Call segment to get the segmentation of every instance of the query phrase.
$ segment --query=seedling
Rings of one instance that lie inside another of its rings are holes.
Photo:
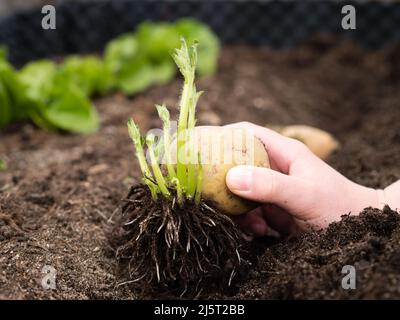
[[[122,207],[122,220],[114,231],[114,244],[117,248],[117,257],[122,261],[128,261],[129,282],[146,283],[141,287],[174,290],[178,293],[187,292],[198,292],[212,283],[218,283],[217,279],[229,285],[238,270],[243,264],[240,253],[243,239],[241,232],[225,213],[231,213],[223,207],[225,201],[218,201],[218,195],[213,199],[204,195],[210,195],[204,187],[213,189],[207,181],[214,179],[216,183],[215,188],[220,190],[219,183],[226,189],[223,173],[218,176],[218,172],[225,173],[232,164],[218,171],[218,166],[202,163],[203,151],[196,148],[196,106],[202,92],[197,90],[194,83],[197,58],[196,43],[189,47],[183,38],[181,48],[175,50],[173,58],[184,78],[184,83],[179,105],[180,110],[176,135],[171,134],[170,115],[165,105],[155,105],[163,125],[162,142],[156,144],[154,135],[148,134],[145,138],[141,135],[138,125],[131,119],[128,123],[128,130],[135,147],[135,153],[140,167],[143,183],[132,187]],[[265,150],[259,141],[263,152],[263,163],[269,162]],[[227,203],[235,200],[234,195],[229,195]],[[165,164],[159,164],[161,158]]]

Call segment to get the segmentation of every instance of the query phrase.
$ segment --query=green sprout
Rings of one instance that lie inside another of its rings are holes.
[[[7,169],[7,164],[5,160],[1,159],[0,160],[0,171],[6,171]]]
[[[186,185],[186,165],[187,161],[186,156],[181,154],[180,151],[184,151],[186,147],[188,123],[188,118],[191,101],[191,95],[193,92],[194,87],[195,69],[196,60],[197,60],[196,54],[190,54],[185,41],[182,41],[182,45],[181,49],[177,49],[173,57],[174,60],[184,78],[184,85],[179,106],[180,108],[180,112],[178,121],[177,138],[177,176],[182,185]],[[193,48],[192,52],[197,52],[196,44],[191,48]]]
[[[194,130],[196,122],[195,112],[197,103],[202,93],[197,91],[194,83],[197,60],[197,43],[195,42],[192,46],[188,47],[185,40],[181,38],[181,48],[175,50],[172,56],[184,79],[183,87],[179,105],[180,111],[176,136],[176,149],[171,148],[172,142],[170,116],[168,109],[165,105],[155,105],[159,116],[163,123],[163,133],[162,142],[156,145],[154,135],[150,134],[144,139],[141,135],[138,127],[132,119],[128,122],[128,127],[129,133],[135,145],[136,153],[143,176],[143,181],[147,184],[151,191],[155,200],[159,194],[167,198],[171,198],[171,190],[175,190],[177,202],[182,206],[184,199],[193,200],[199,205],[201,198],[202,176],[202,167],[200,161],[200,156],[196,157]],[[159,166],[158,162],[161,146],[164,155],[165,165],[167,173],[164,175],[165,170]],[[151,170],[146,160],[144,148],[146,146],[149,155]],[[176,151],[176,169],[173,163],[172,150]]]
[[[200,152],[198,155],[198,161],[199,165],[198,166],[197,179],[197,183],[195,193],[195,203],[198,205],[200,203],[201,199],[201,195],[203,179],[203,170],[200,160]]]
[[[160,191],[165,197],[169,197],[170,195],[166,185],[166,182],[163,176],[160,168],[158,164],[157,158],[154,151],[155,137],[153,134],[149,134],[146,138],[146,144],[147,144],[150,157],[150,160],[154,176]]]
[[[131,118],[128,124],[128,131],[131,138],[135,146],[136,152],[136,156],[138,160],[141,171],[143,176],[143,180],[148,186],[151,191],[153,198],[156,199],[159,188],[152,180],[152,174],[147,163],[143,147],[144,146],[144,142],[142,138],[138,127]]]
[[[168,177],[171,180],[176,177],[175,169],[174,168],[172,164],[171,144],[170,137],[171,130],[170,119],[170,115],[168,110],[165,105],[159,106],[161,105],[156,105],[157,110],[160,118],[163,122],[163,133],[164,133],[163,137],[164,151],[165,159],[167,163]]]

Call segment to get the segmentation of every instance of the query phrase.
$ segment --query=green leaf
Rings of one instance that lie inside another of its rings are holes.
[[[97,57],[93,56],[79,57],[81,56],[71,56],[66,58],[61,66],[59,71],[56,76],[56,85],[64,86],[66,83],[73,84],[82,91],[83,94],[87,96],[91,96],[96,93],[105,94],[113,85],[113,75],[111,71],[102,60]]]
[[[125,94],[132,95],[142,91],[152,85],[158,84],[159,85],[169,82],[176,75],[176,69],[172,61],[167,61],[156,64],[147,63],[140,60],[124,65],[121,70],[117,82],[117,87],[122,90]]]
[[[0,80],[2,83],[3,89],[6,93],[8,97],[9,103],[9,108],[11,112],[11,121],[19,120],[28,118],[30,109],[34,107],[29,102],[27,94],[26,89],[20,81],[17,74],[16,70],[4,59],[0,59]]]
[[[60,90],[56,90],[53,92],[49,103],[43,111],[43,119],[53,126],[65,130],[80,133],[92,133],[98,130],[99,124],[98,114],[88,98],[84,96],[80,90],[73,86],[71,86]]]
[[[152,84],[153,80],[153,70],[150,64],[142,61],[138,59],[137,61],[129,63],[123,65],[119,73],[117,81],[117,87],[122,90],[125,94],[132,95],[145,89]]]
[[[150,86],[156,84],[164,84],[173,79],[176,73],[176,68],[171,59],[170,55],[174,49],[179,47],[180,42],[179,39],[181,34],[188,39],[191,45],[196,40],[200,40],[204,42],[199,49],[199,73],[202,75],[210,74],[215,71],[219,49],[219,44],[217,39],[213,34],[211,30],[203,24],[190,19],[184,19],[177,22],[176,25],[169,23],[161,23],[145,22],[140,25],[135,34],[131,33],[123,35],[114,40],[107,45],[105,52],[105,60],[110,69],[115,73],[116,81],[116,86],[126,94],[131,95],[144,90]]]
[[[180,43],[179,39],[179,35],[176,29],[173,24],[167,23],[161,23],[145,22],[140,24],[137,30],[136,34],[136,38],[139,44],[140,52],[142,54],[152,61],[157,62],[162,62],[170,59],[170,54],[172,50],[178,47]]]
[[[38,127],[46,130],[53,131],[58,127],[47,120],[44,114],[47,108],[46,104],[50,101],[50,96],[54,90],[55,82],[55,78],[57,71],[57,66],[52,60],[38,60],[27,64],[19,71],[18,78],[21,84],[25,89],[27,100],[22,108],[26,109],[29,117]]]
[[[117,73],[119,72],[124,64],[131,62],[136,58],[138,51],[138,43],[133,33],[128,33],[122,35],[108,43],[105,48],[104,59],[106,64],[112,72]]]
[[[212,74],[216,71],[220,47],[219,40],[208,26],[193,19],[188,18],[184,18],[176,21],[176,29],[179,35],[184,37],[186,40],[189,47],[196,41],[199,43],[197,51],[198,56],[197,71],[199,75],[204,76]]]
[[[176,73],[176,68],[172,60],[166,60],[166,61],[156,64],[152,65],[153,73],[153,79],[154,83],[160,85],[165,84],[172,80],[175,77]]]
[[[39,101],[43,101],[50,93],[54,85],[54,78],[57,71],[57,67],[55,63],[50,60],[39,60],[27,64],[19,71],[18,76],[21,82],[26,88],[26,93],[29,98],[33,100]]]
[[[56,64],[49,60],[43,60],[30,63],[25,66],[19,73],[19,78],[25,87],[31,106],[36,106],[30,108],[29,115],[33,122],[40,127],[49,130],[61,129],[81,133],[90,133],[96,131],[98,127],[98,119],[97,114],[86,95],[94,91],[106,90],[108,85],[102,80],[111,78],[107,75],[102,74],[103,70],[101,61],[94,57],[88,57],[82,58],[73,56],[68,58],[65,64],[58,69]]]
[[[149,63],[143,56],[139,57],[139,47],[137,39],[133,33],[129,33],[120,36],[108,44],[105,49],[104,59],[107,66],[114,73],[116,80],[116,87],[125,93],[131,95],[147,88],[152,83],[151,74],[151,69]]]
[[[0,128],[2,128],[9,124],[12,118],[11,108],[9,99],[8,94],[4,85],[0,77]]]
[[[171,24],[165,23],[158,23],[144,22],[139,26],[135,35],[131,33],[123,35],[112,41],[107,46],[105,52],[105,60],[107,65],[115,72],[116,82],[116,87],[120,89],[126,94],[131,95],[144,90],[150,86],[156,84],[164,84],[175,77],[176,69],[170,58],[170,53],[175,46],[179,45],[179,38],[175,29]]]

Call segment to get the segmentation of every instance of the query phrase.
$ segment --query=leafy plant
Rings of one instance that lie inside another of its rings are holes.
[[[50,60],[40,60],[29,63],[17,72],[8,62],[6,49],[0,49],[0,129],[15,121],[31,119],[37,126],[49,130],[61,129],[79,133],[93,133],[99,128],[99,122],[97,112],[89,99],[94,95],[103,95],[113,90],[120,90],[129,95],[142,91],[152,85],[164,84],[173,79],[176,73],[176,68],[170,58],[170,52],[179,46],[179,38],[181,34],[186,36],[192,43],[196,37],[202,40],[199,57],[199,75],[207,75],[214,72],[219,48],[218,40],[208,27],[196,21],[188,19],[183,19],[173,23],[159,23],[145,22],[140,25],[135,33],[128,33],[120,36],[106,46],[103,59],[92,55],[82,57],[74,55],[66,57],[61,64],[57,64]]]
[[[61,86],[65,85],[67,83],[72,83],[86,96],[91,96],[95,94],[105,94],[112,88],[115,80],[112,72],[102,60],[95,56],[87,56],[83,57],[77,56],[68,56],[63,62],[60,67],[58,72],[57,72],[55,81]]]
[[[64,88],[55,88],[49,97],[47,106],[42,111],[42,118],[54,127],[66,130],[81,133],[89,133],[96,132],[99,126],[98,115],[96,110],[84,94],[75,86],[71,85]]]
[[[177,161],[176,172],[172,164],[171,154],[173,149],[171,139],[170,115],[165,105],[156,105],[157,110],[160,117],[163,122],[163,142],[162,140],[163,153],[166,158],[167,174],[163,175],[156,157],[156,150],[153,135],[148,135],[145,139],[141,135],[137,125],[131,118],[128,124],[128,130],[135,147],[143,178],[144,183],[148,186],[152,193],[153,199],[157,199],[158,195],[169,198],[171,189],[176,191],[178,203],[182,205],[185,198],[199,203],[201,196],[202,167],[199,161],[188,161],[195,156],[199,156],[194,154],[194,143],[189,143],[195,126],[195,112],[197,102],[202,92],[198,92],[194,84],[195,73],[197,62],[197,42],[188,48],[186,41],[182,37],[181,44],[181,48],[175,50],[173,58],[180,71],[184,78],[184,83],[181,97],[179,105],[180,109],[176,139],[176,157]],[[145,154],[145,146],[147,150],[150,158],[151,170],[146,161]],[[183,157],[179,152],[185,150]]]
[[[198,49],[198,66],[197,71],[200,76],[206,76],[215,72],[219,50],[219,41],[209,27],[193,19],[185,18],[178,20],[175,24],[167,23],[162,23],[144,22],[138,28],[136,33],[130,33],[124,34],[113,40],[106,46],[105,53],[105,62],[115,74],[117,88],[130,95],[134,94],[154,84],[162,84],[168,82],[175,76],[176,68],[170,58],[170,53],[179,46],[179,41],[180,37],[184,37],[187,41],[188,45],[192,45],[197,38],[201,44]]]
[[[59,68],[55,63],[47,60],[42,60],[27,64],[18,74],[18,79],[25,90],[24,94],[32,107],[28,115],[39,127],[50,129],[61,129],[81,133],[90,133],[95,132],[98,128],[98,115],[87,96],[89,91],[93,92],[100,90],[101,86],[95,86],[98,82],[92,72],[92,78],[88,77],[88,72],[84,74],[83,70],[77,70],[74,61],[75,72],[71,72],[71,63],[69,62]],[[90,60],[84,59],[80,60],[83,64]]]
[[[26,89],[20,81],[14,68],[7,62],[5,50],[0,55],[0,94],[2,103],[0,106],[2,116],[5,116],[0,121],[0,128],[14,121],[28,118],[31,113],[33,113],[36,106],[32,105],[30,99],[28,98]]]

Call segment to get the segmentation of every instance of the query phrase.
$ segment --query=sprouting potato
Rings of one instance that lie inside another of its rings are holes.
[[[340,147],[339,142],[329,133],[320,129],[314,127],[303,125],[276,126],[272,125],[266,125],[271,129],[278,132],[283,135],[300,141],[307,145],[308,148],[316,155],[320,158],[324,160],[328,158],[332,153]]]
[[[229,286],[236,272],[241,269],[243,259],[241,259],[243,238],[240,228],[222,214],[237,214],[245,212],[252,208],[252,204],[234,196],[228,191],[225,181],[226,171],[237,164],[269,166],[268,156],[261,142],[242,129],[219,127],[196,127],[196,105],[203,91],[197,91],[194,81],[197,58],[197,41],[188,47],[184,38],[181,38],[181,47],[176,49],[172,56],[184,79],[179,104],[179,115],[175,133],[171,124],[168,108],[164,105],[155,105],[164,130],[152,130],[142,137],[139,127],[132,118],[128,122],[128,133],[135,147],[135,153],[142,176],[142,183],[131,188],[127,198],[127,205],[122,206],[121,219],[116,234],[124,236],[114,242],[122,244],[115,250],[120,253],[117,257],[130,256],[130,265],[135,271],[133,280],[152,292],[160,287],[164,289],[170,288],[176,291],[198,293],[198,287],[193,290],[189,288],[193,283],[201,283],[203,287],[217,279],[221,285],[225,282]]]
[[[247,212],[257,205],[253,202],[239,197],[233,194],[228,188],[225,181],[227,173],[231,168],[237,165],[251,165],[261,167],[270,167],[268,154],[265,147],[262,142],[247,131],[241,128],[210,126],[195,127],[193,138],[188,140],[191,144],[193,140],[197,144],[194,148],[196,154],[200,154],[200,160],[202,164],[202,195],[203,199],[211,201],[219,209],[229,215],[238,215]],[[172,143],[172,155],[176,155],[176,143]]]

